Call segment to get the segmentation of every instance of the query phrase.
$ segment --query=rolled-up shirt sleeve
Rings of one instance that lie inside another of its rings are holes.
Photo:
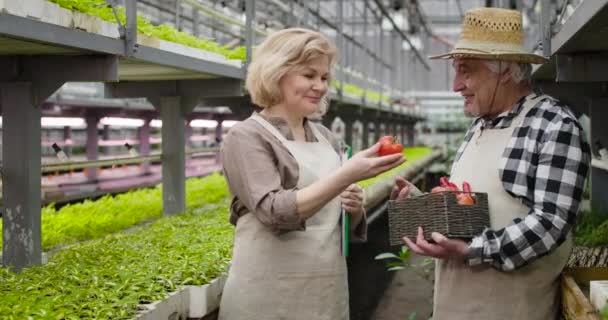
[[[277,233],[294,230],[303,230],[306,222],[298,215],[296,200],[297,188],[287,189],[283,187],[280,169],[271,144],[259,137],[259,133],[244,127],[236,126],[230,130],[225,139],[221,151],[224,173],[232,195],[240,200],[250,213],[255,215],[259,221]]]

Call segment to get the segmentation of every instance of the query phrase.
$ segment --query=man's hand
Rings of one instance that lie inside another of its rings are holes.
[[[439,233],[434,232],[430,235],[437,244],[432,244],[424,239],[422,227],[419,227],[417,238],[415,243],[407,237],[403,237],[405,244],[414,252],[419,255],[427,256],[442,259],[455,259],[463,261],[468,253],[468,244],[462,240],[456,239],[450,239]]]
[[[407,198],[412,190],[415,188],[410,182],[399,176],[396,176],[395,183],[390,196],[390,200],[399,200]]]

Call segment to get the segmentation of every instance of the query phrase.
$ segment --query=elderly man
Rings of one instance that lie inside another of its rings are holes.
[[[533,93],[530,87],[531,63],[544,63],[546,58],[525,52],[523,48],[522,16],[516,11],[494,8],[481,8],[468,11],[464,18],[462,33],[453,51],[433,58],[453,59],[452,64],[455,71],[453,90],[461,93],[464,98],[465,114],[476,118],[466,135],[453,164],[450,180],[461,186],[464,180],[470,183],[473,190],[488,193],[491,226],[469,242],[449,238],[437,233],[432,234],[434,244],[425,240],[420,227],[417,239],[403,238],[408,247],[418,254],[437,258],[433,320],[484,319],[556,319],[558,315],[558,280],[571,249],[570,233],[576,222],[590,161],[590,150],[577,119],[568,108],[555,99],[546,95]],[[402,198],[407,196],[413,186],[404,180],[398,180],[391,196]]]

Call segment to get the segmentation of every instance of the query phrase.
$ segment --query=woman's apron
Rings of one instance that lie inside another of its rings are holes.
[[[437,260],[435,275],[434,320],[466,320],[479,319],[488,320],[499,319],[552,320],[557,318],[558,304],[559,276],[566,262],[571,249],[571,240],[570,237],[552,254],[543,257],[520,269],[510,272],[501,272],[485,264],[473,267],[468,266],[457,260]],[[473,191],[488,192],[491,227],[494,231],[511,224],[515,218],[525,219],[530,209],[505,191],[499,173],[501,158],[515,129],[522,124],[526,114],[541,100],[543,96],[526,101],[523,109],[515,119],[510,127],[504,129],[478,130],[469,142],[460,158],[452,169],[451,180],[459,186],[464,180],[470,183]]]
[[[265,319],[306,320],[347,320],[349,316],[347,271],[345,258],[341,255],[340,200],[336,197],[313,216],[306,220],[306,231],[293,231],[280,235],[274,234],[252,214],[246,214],[237,221],[232,263],[221,300],[219,320],[261,320]],[[289,141],[273,126],[258,115],[253,115],[252,119],[256,121],[269,131],[286,146],[299,165],[299,177],[297,188],[305,188],[322,177],[333,173],[341,166],[341,159],[324,136],[311,124],[311,128],[318,142],[303,142]]]

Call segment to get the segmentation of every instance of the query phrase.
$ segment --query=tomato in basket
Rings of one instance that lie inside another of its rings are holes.
[[[465,205],[473,205],[476,203],[475,202],[472,195],[471,194],[471,188],[469,183],[467,182],[463,182],[463,189],[464,193],[459,193],[457,196],[458,204]]]

